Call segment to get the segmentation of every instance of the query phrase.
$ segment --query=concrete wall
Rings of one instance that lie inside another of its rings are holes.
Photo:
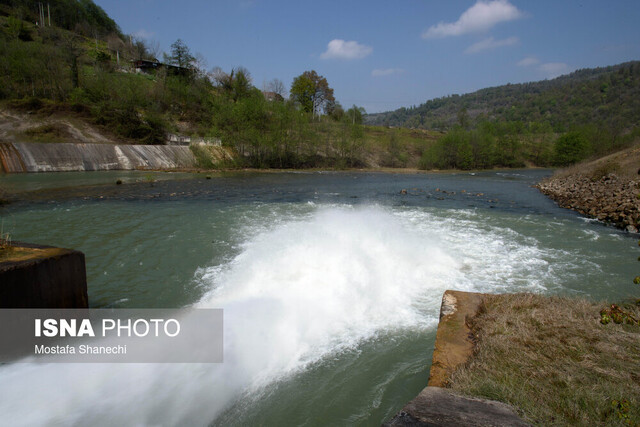
[[[384,427],[449,426],[528,426],[529,424],[520,419],[514,410],[507,405],[499,402],[459,395],[446,388],[450,377],[457,367],[467,362],[472,355],[474,346],[473,337],[467,319],[476,316],[482,304],[485,294],[446,290],[443,296],[428,386],[422,390],[420,394],[406,405],[390,420],[383,424]]]
[[[88,308],[88,301],[85,263],[85,258],[83,252],[67,249],[57,248],[14,242],[13,245],[16,249],[12,251],[14,255],[4,261],[0,262],[0,308]]]
[[[196,162],[191,150],[185,146],[127,145],[93,144],[59,143],[0,143],[0,163],[3,171],[8,173],[35,172],[84,171],[153,169],[164,170],[194,167]]]

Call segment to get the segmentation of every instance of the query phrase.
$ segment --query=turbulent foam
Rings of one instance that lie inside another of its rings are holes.
[[[434,327],[437,321],[440,298],[445,289],[492,291],[504,289],[541,289],[553,274],[544,258],[552,255],[537,247],[535,240],[528,239],[509,229],[484,224],[473,211],[450,212],[444,215],[421,210],[387,210],[382,208],[311,207],[306,211],[294,210],[296,217],[271,224],[266,216],[262,222],[256,217],[257,229],[246,228],[247,239],[226,265],[203,268],[196,276],[210,291],[195,305],[201,307],[222,307],[225,311],[225,363],[218,365],[13,365],[0,368],[0,423],[21,424],[48,424],[63,420],[65,424],[206,424],[242,394],[259,390],[274,381],[288,376],[343,350],[356,348],[363,340],[374,339],[380,333]]]

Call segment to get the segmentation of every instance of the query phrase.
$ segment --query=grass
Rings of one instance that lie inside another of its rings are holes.
[[[505,402],[515,407],[523,418],[536,425],[640,425],[640,325],[610,323],[606,325],[600,323],[600,310],[607,306],[581,299],[550,297],[528,294],[488,296],[478,315],[471,321],[476,344],[474,354],[469,362],[454,373],[451,379],[451,388],[462,393]],[[640,305],[629,303],[623,309],[640,319]]]
[[[362,125],[363,136],[362,140],[358,141],[359,148],[353,153],[356,160],[363,166],[375,168],[417,168],[423,152],[437,141],[444,134],[440,132],[402,128],[392,128],[381,126]],[[313,131],[317,136],[318,142],[317,149],[323,156],[330,157],[337,155],[343,124],[329,120],[325,120],[320,123],[313,123]],[[339,163],[331,166],[340,167]]]
[[[50,124],[46,124],[33,128],[24,131],[24,135],[33,142],[48,142],[46,143],[54,142],[67,142],[73,137],[67,126],[61,123],[52,123]]]
[[[614,173],[619,176],[631,179],[638,179],[640,168],[640,138],[637,137],[628,143],[629,147],[620,150],[606,156],[588,160],[557,171],[555,176],[561,177],[565,177],[573,175],[582,175],[596,181],[610,173]]]
[[[417,168],[420,158],[425,150],[435,143],[443,134],[440,132],[401,128],[389,128],[381,126],[370,126],[366,125],[364,130],[366,145],[369,150],[371,159],[381,167],[402,168],[406,167]]]
[[[4,233],[4,229],[3,226],[0,226],[0,261],[12,255],[14,248],[11,243],[11,237],[9,233]]]
[[[196,167],[203,169],[217,169],[230,168],[235,166],[233,157],[228,150],[222,147],[194,144],[196,145],[190,145],[189,148],[193,154],[196,160]]]

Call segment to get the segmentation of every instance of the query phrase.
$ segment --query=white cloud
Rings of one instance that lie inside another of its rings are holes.
[[[347,41],[339,39],[334,39],[328,43],[327,50],[319,56],[322,59],[345,59],[349,60],[354,59],[361,59],[372,53],[373,49],[372,47],[360,44],[355,41]]]
[[[507,46],[511,46],[517,44],[520,40],[516,37],[511,37],[504,39],[500,40],[496,40],[492,37],[489,37],[478,42],[468,47],[465,51],[465,53],[477,53],[482,51],[494,49],[500,47]]]
[[[140,39],[144,39],[148,40],[153,38],[156,34],[153,32],[148,31],[144,29],[141,29],[131,34],[135,37]]]
[[[398,74],[403,72],[404,70],[400,68],[388,68],[386,69],[376,69],[372,70],[371,75],[375,77],[388,76],[394,74]]]
[[[540,62],[539,61],[536,57],[531,56],[523,58],[521,61],[520,60],[517,64],[518,66],[525,67],[536,65]]]
[[[450,23],[441,22],[436,25],[432,26],[421,35],[426,39],[452,36],[456,36],[468,33],[486,31],[501,22],[506,22],[521,18],[524,14],[514,6],[507,0],[494,0],[490,1],[480,0],[477,3],[465,11],[456,22]]]
[[[537,68],[542,72],[549,78],[554,78],[569,72],[569,66],[565,63],[544,63]]]

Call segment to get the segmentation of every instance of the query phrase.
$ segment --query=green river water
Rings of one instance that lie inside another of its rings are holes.
[[[225,317],[225,361],[220,364],[1,365],[0,371],[0,425],[377,425],[389,418],[426,385],[442,293],[447,289],[496,293],[525,291],[547,294],[576,295],[618,301],[638,294],[632,281],[636,274],[637,242],[633,236],[561,209],[531,186],[551,171],[524,170],[449,174],[388,174],[359,172],[231,173],[213,175],[107,172],[12,175],[0,177],[0,184],[11,192],[32,191],[0,210],[4,230],[15,240],[74,248],[86,254],[90,306],[95,307],[152,308],[190,306],[224,308]]]

